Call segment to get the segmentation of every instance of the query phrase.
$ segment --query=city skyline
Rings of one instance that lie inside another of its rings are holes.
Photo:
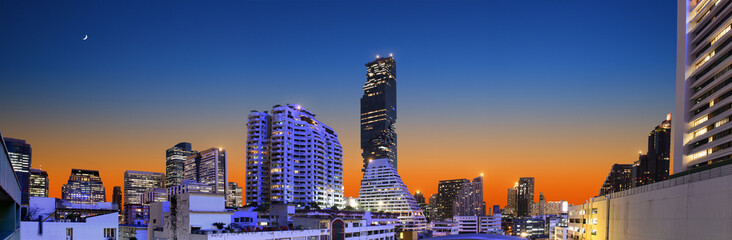
[[[400,174],[412,193],[419,190],[428,196],[436,192],[438,180],[485,174],[485,202],[505,206],[505,192],[520,176],[536,177],[536,192],[543,192],[553,200],[564,199],[576,204],[595,194],[607,175],[607,167],[616,162],[630,162],[644,146],[647,129],[657,124],[657,117],[672,110],[673,84],[673,62],[653,66],[647,71],[629,66],[638,62],[631,61],[626,65],[606,61],[613,67],[594,69],[613,76],[590,75],[586,72],[565,77],[539,77],[545,73],[570,74],[572,69],[554,69],[555,64],[534,70],[538,73],[523,73],[512,77],[495,65],[498,60],[482,61],[476,56],[459,57],[466,49],[445,48],[435,52],[405,46],[406,38],[393,43],[380,41],[371,46],[362,46],[348,56],[298,51],[289,56],[274,52],[271,58],[295,59],[337,57],[339,63],[316,71],[333,70],[322,81],[307,76],[312,85],[288,81],[293,86],[275,94],[268,90],[256,100],[238,97],[273,85],[260,82],[299,78],[287,72],[297,72],[305,68],[286,62],[288,71],[269,76],[246,66],[241,72],[234,70],[252,60],[213,68],[209,65],[195,75],[199,79],[219,79],[214,82],[230,88],[240,86],[236,92],[225,91],[225,96],[204,95],[190,100],[191,105],[159,113],[170,101],[147,97],[152,92],[136,91],[131,96],[111,90],[103,81],[114,81],[111,75],[127,68],[106,67],[83,76],[74,72],[98,65],[87,62],[76,62],[66,70],[53,68],[38,75],[22,74],[18,71],[35,66],[22,57],[15,64],[3,56],[0,77],[23,80],[29,83],[10,83],[13,88],[22,88],[25,84],[42,83],[49,84],[38,91],[45,93],[56,86],[49,74],[61,74],[58,81],[67,81],[61,88],[64,94],[54,93],[50,97],[76,96],[60,102],[58,110],[42,106],[44,99],[32,92],[27,96],[21,96],[22,91],[1,97],[3,101],[17,103],[21,106],[1,106],[0,110],[12,113],[0,117],[4,136],[26,140],[34,147],[33,168],[41,168],[50,174],[50,197],[60,197],[60,187],[71,168],[99,170],[107,189],[120,185],[125,170],[165,172],[165,149],[179,142],[192,142],[196,149],[223,148],[229,152],[229,181],[244,185],[244,127],[249,109],[267,109],[277,103],[301,104],[314,112],[340,134],[344,150],[345,196],[357,196],[362,164],[359,145],[358,103],[364,76],[363,64],[373,60],[376,54],[386,55],[392,52],[399,63],[399,136]],[[63,40],[63,44],[85,44],[83,56],[111,64],[115,62],[106,52],[95,52],[96,48],[118,44],[110,33],[97,29],[97,33],[90,32],[88,42],[81,43],[81,39]],[[664,31],[641,34],[639,46],[660,39],[662,47],[650,49],[659,59],[673,55],[673,40],[661,39],[664,35],[673,35],[674,27],[671,20]],[[118,91],[128,91],[150,80],[152,90],[159,90],[171,80],[155,82],[163,73],[132,64],[131,68],[151,76],[125,75],[133,81]],[[552,177],[563,174],[583,179],[571,192]],[[439,60],[450,56],[463,65],[439,72],[432,60]],[[16,42],[4,34],[1,39],[4,52],[15,57],[20,53],[6,48]],[[636,15],[647,9],[644,2],[639,10],[625,9],[633,20],[642,21],[652,17]],[[556,85],[550,81],[559,81],[570,88],[553,93],[544,93],[542,88]],[[573,106],[558,106],[596,95],[599,100]],[[210,104],[222,107],[218,109],[202,109],[207,117],[193,116],[196,108]],[[519,91],[512,89],[510,82],[528,81],[533,86]],[[581,93],[572,92],[587,86],[605,89],[612,94],[603,94],[597,90]],[[666,94],[647,94],[661,82],[665,82]],[[550,97],[546,109],[533,107],[541,97]],[[520,152],[517,141],[533,146],[533,152]],[[70,146],[84,146],[84,157],[71,150]],[[588,170],[579,173],[559,167],[574,166]],[[615,88],[611,83],[621,80],[630,88]],[[6,35],[22,35],[27,32],[13,28]],[[515,169],[528,164],[540,164],[542,168]],[[75,37],[77,33],[56,33],[65,39]],[[508,97],[497,90],[521,94],[516,98]],[[479,69],[489,66],[489,70],[464,73],[467,68]],[[611,103],[610,98],[632,96],[617,103]],[[118,146],[136,150],[129,153],[117,151]],[[626,75],[614,73],[618,68],[631,71]],[[603,24],[607,20],[599,16],[593,23]],[[246,79],[244,86],[236,85],[232,81]],[[4,14],[5,18],[18,17],[22,13]],[[603,156],[591,155],[604,146]],[[178,67],[165,65],[162,70],[172,71]],[[446,151],[442,149],[471,149],[463,152]],[[445,144],[438,139],[461,139]],[[192,87],[199,85],[186,78],[185,83]],[[491,84],[476,84],[482,79],[489,79]],[[474,88],[485,88],[486,92],[467,91]],[[79,124],[73,122],[83,118],[93,119]],[[100,93],[75,95],[84,91],[96,91]],[[62,52],[63,57],[71,57],[75,52]],[[441,81],[451,81],[452,85],[437,85]],[[583,141],[600,135],[608,138]],[[559,58],[579,65],[570,57]],[[96,95],[111,91],[109,98]],[[78,92],[68,88],[87,86]],[[557,139],[550,144],[542,140],[546,138]],[[222,68],[231,70],[223,73],[213,73]],[[141,33],[159,38],[145,29]],[[557,143],[576,140],[574,145]],[[589,163],[585,156],[597,156]],[[570,96],[550,98],[562,94],[575,94]],[[591,110],[590,114],[575,114],[586,110]],[[303,89],[317,94],[299,93]],[[99,103],[80,103],[97,99]],[[174,66],[189,66],[175,61]],[[479,49],[487,55],[491,49]],[[446,128],[445,122],[458,128]],[[619,34],[625,30],[609,29]],[[262,58],[271,63],[277,59]],[[42,64],[53,64],[54,58]],[[526,107],[524,112],[512,109]],[[127,102],[128,97],[141,97]],[[260,52],[253,56],[269,56]],[[44,47],[50,43],[36,42]],[[76,82],[72,77],[84,77]],[[329,88],[341,90],[332,93]],[[616,41],[631,41],[623,38]]]

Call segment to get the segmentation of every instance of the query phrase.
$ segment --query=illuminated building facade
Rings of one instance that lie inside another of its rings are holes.
[[[48,197],[49,187],[49,182],[48,173],[45,171],[37,169],[30,169],[30,173],[29,196],[32,197]]]
[[[227,161],[228,157],[227,153],[224,149],[218,148],[211,148],[197,153],[188,157],[186,160],[184,167],[184,179],[196,181],[200,183],[208,185],[212,187],[214,191],[212,192],[219,194],[226,194],[226,185],[228,181]]]
[[[32,159],[32,149],[30,144],[26,143],[26,141],[21,139],[8,138],[4,138],[4,140],[12,166],[21,185],[21,202],[25,205],[29,203],[30,170]]]
[[[267,205],[272,204],[294,204],[300,207],[310,204],[317,204],[323,207],[344,206],[343,169],[343,151],[336,132],[325,124],[315,119],[315,114],[298,105],[290,104],[284,106],[278,105],[274,106],[271,113],[254,111],[249,114],[247,126],[246,199],[247,204]]]
[[[420,231],[426,229],[426,219],[422,211],[397,172],[388,159],[376,159],[371,160],[362,178],[359,192],[358,201],[361,208],[367,211],[376,212],[381,211],[399,214],[400,227],[406,231]]]
[[[226,207],[235,208],[244,206],[243,205],[243,192],[242,187],[240,187],[237,183],[233,182],[229,182],[228,184],[226,196]]]
[[[154,188],[163,188],[165,182],[165,178],[163,174],[154,172],[132,171],[129,170],[124,173],[124,205],[133,204],[142,204],[140,197],[144,193]]]
[[[62,185],[62,199],[74,203],[84,203],[93,204],[99,202],[106,202],[105,188],[103,185],[99,172],[96,170],[72,169],[67,184]]]
[[[378,55],[376,60],[366,64],[367,70],[367,80],[363,88],[364,93],[361,99],[361,113],[360,117],[361,131],[361,145],[363,161],[363,165],[362,172],[366,169],[370,160],[377,159],[389,159],[389,161],[397,170],[397,146],[396,121],[397,117],[396,78],[396,63],[393,57],[379,58]]]
[[[483,177],[481,176],[473,179],[472,182],[463,182],[461,188],[457,194],[454,202],[453,211],[454,216],[486,216],[486,204],[483,200]]]
[[[634,166],[633,164],[614,164],[611,168],[611,170],[606,179],[602,187],[599,192],[600,196],[611,193],[629,189],[633,186],[633,178],[632,174]]]
[[[729,123],[732,116],[732,91],[730,83],[732,83],[732,47],[732,38],[730,32],[732,28],[732,2],[717,0],[678,0],[677,38],[676,111],[674,122],[675,126],[674,167],[676,173],[717,164],[724,164],[732,159],[732,124]]]
[[[185,142],[181,142],[170,148],[166,150],[166,173],[165,188],[179,185],[182,181],[183,177],[185,162],[188,157],[197,153],[196,151],[192,150],[192,144]]]
[[[516,201],[516,216],[529,216],[531,204],[534,203],[534,177],[523,177],[519,179],[517,188]]]
[[[454,179],[450,180],[442,180],[438,182],[437,215],[433,217],[436,220],[447,220],[451,219],[454,215],[454,206],[457,196],[461,189],[464,183],[469,183],[470,181],[466,179]]]

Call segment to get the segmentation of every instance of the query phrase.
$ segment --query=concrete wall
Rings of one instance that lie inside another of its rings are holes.
[[[649,239],[732,239],[732,175],[728,175],[679,185],[665,188],[618,197],[610,199],[609,232],[610,239],[614,240]]]
[[[73,228],[73,239],[104,239],[104,228],[111,228],[115,229],[115,239],[117,239],[118,217],[118,212],[108,214],[87,218],[87,222],[44,222],[42,228],[43,232],[39,236],[39,223],[34,221],[25,221],[21,222],[21,239],[46,239],[51,240],[66,239],[66,228]]]

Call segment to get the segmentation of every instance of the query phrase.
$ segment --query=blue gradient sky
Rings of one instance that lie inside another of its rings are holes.
[[[52,2],[2,1],[0,7],[0,129],[6,137],[27,139],[34,147],[34,168],[42,163],[52,176],[51,195],[58,195],[71,167],[99,169],[110,193],[112,185],[120,185],[124,169],[164,171],[164,150],[181,141],[191,141],[196,149],[219,147],[229,148],[231,180],[243,185],[245,117],[251,109],[268,110],[275,104],[298,103],[317,114],[318,119],[336,128],[345,147],[346,194],[356,196],[361,175],[358,124],[359,101],[365,76],[365,64],[377,54],[394,54],[398,65],[398,121],[400,172],[410,188],[433,194],[440,178],[471,178],[486,171],[486,202],[504,205],[505,191],[519,176],[537,176],[537,191],[545,191],[549,200],[567,199],[578,202],[597,193],[612,163],[634,161],[638,150],[644,150],[647,133],[673,110],[675,47],[675,2],[659,1],[459,1],[455,2],[321,1],[162,2],[56,1]],[[573,181],[575,175],[588,180],[571,190],[563,189],[562,182]]]

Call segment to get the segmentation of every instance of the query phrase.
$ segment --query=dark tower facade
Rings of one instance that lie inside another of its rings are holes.
[[[634,186],[640,186],[661,181],[668,179],[669,174],[670,162],[671,127],[671,114],[669,113],[664,121],[650,132],[648,139],[648,150],[646,155],[640,155],[639,160],[634,163],[632,172],[634,183],[633,181]],[[710,139],[707,138],[701,141],[704,143]],[[691,146],[697,146],[702,144],[693,143],[695,144]]]
[[[21,200],[22,204],[28,204],[29,202],[30,171],[32,156],[32,152],[31,145],[24,140],[20,139],[4,138],[4,140],[13,169],[16,174],[21,187]]]
[[[192,150],[192,144],[185,142],[181,142],[170,148],[166,150],[166,172],[165,187],[171,187],[175,186],[180,185],[183,179],[184,166],[185,162],[188,157],[197,153],[196,151]]]
[[[452,219],[454,215],[454,205],[458,195],[462,188],[464,183],[470,183],[470,181],[466,179],[455,179],[451,180],[443,180],[439,181],[438,185],[437,210],[437,215],[433,216],[433,220],[439,220]]]
[[[395,127],[397,116],[396,79],[396,64],[394,58],[390,56],[386,58],[378,58],[374,61],[366,64],[367,72],[367,80],[363,88],[364,93],[361,99],[361,113],[360,117],[361,129],[361,145],[363,161],[364,161],[362,172],[366,169],[370,160],[379,159],[388,159],[395,169],[397,169],[397,136]]]
[[[531,204],[534,203],[534,177],[521,177],[518,183],[517,192],[517,202],[516,215],[521,217],[524,216],[529,216]]]

